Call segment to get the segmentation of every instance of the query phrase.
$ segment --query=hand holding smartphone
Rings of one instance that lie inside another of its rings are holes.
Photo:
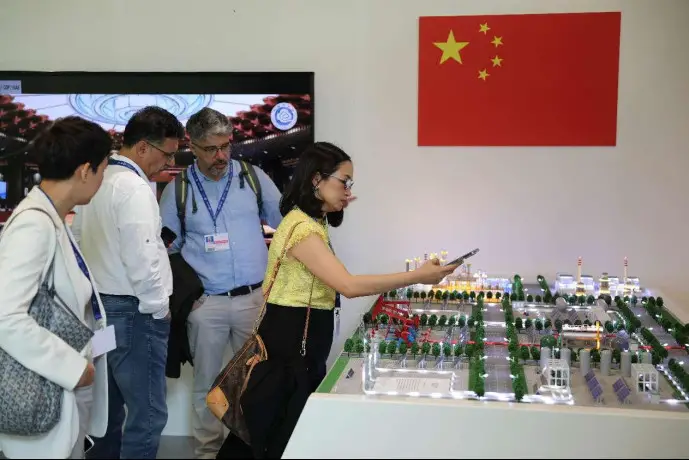
[[[464,261],[464,260],[469,258],[473,256],[479,252],[478,248],[475,249],[454,260],[447,263],[446,265],[461,265]]]

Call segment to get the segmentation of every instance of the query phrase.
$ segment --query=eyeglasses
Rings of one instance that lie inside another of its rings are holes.
[[[324,174],[325,176],[330,177],[339,181],[344,185],[345,189],[350,190],[353,186],[354,182],[351,178],[349,179],[343,179],[333,175],[328,174]]]
[[[168,152],[156,146],[149,142],[146,142],[149,146],[155,149],[164,154],[166,162],[174,161],[176,152]]]
[[[201,146],[193,142],[192,141],[192,145],[205,153],[212,154],[216,154],[220,152],[226,153],[230,150],[231,144],[230,142],[217,146],[212,145],[210,146]]]

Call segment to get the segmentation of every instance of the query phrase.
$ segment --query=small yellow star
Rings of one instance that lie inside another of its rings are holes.
[[[486,69],[484,69],[479,71],[479,75],[478,78],[483,80],[486,81],[486,78],[491,75],[489,74],[488,74]]]
[[[491,29],[490,28],[487,23],[483,24],[480,24],[480,28],[479,32],[481,32],[485,34],[483,35],[487,34],[487,31]]]
[[[499,45],[503,45],[502,41],[502,37],[499,37],[495,36],[493,40],[493,41],[490,42],[496,46],[494,47],[498,47]]]
[[[504,58],[500,58],[497,54],[495,57],[491,59],[492,63],[493,63],[493,67],[501,67],[501,63],[503,59]]]
[[[454,36],[453,32],[454,31],[450,30],[448,38],[446,42],[437,42],[433,44],[443,51],[440,62],[442,64],[449,59],[453,59],[462,64],[460,50],[467,46],[470,42],[456,42]]]

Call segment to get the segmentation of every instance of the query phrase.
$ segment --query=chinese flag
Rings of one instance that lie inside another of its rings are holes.
[[[615,146],[616,138],[619,57],[621,13],[542,14],[432,17],[420,17],[419,33],[418,146]]]

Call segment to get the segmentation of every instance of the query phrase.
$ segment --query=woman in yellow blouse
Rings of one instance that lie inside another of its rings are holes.
[[[282,199],[281,210],[284,217],[273,237],[269,252],[268,263],[264,284],[264,292],[270,291],[264,316],[259,331],[267,350],[269,360],[278,359],[292,360],[301,355],[307,370],[311,391],[315,391],[326,374],[326,363],[333,340],[334,309],[339,302],[339,293],[349,298],[377,294],[418,283],[435,285],[459,266],[440,266],[437,260],[427,263],[416,271],[379,275],[351,275],[333,252],[328,232],[328,226],[338,227],[343,221],[343,211],[351,199],[351,190],[353,183],[353,167],[350,157],[338,147],[326,142],[318,142],[306,149],[302,155]]]

